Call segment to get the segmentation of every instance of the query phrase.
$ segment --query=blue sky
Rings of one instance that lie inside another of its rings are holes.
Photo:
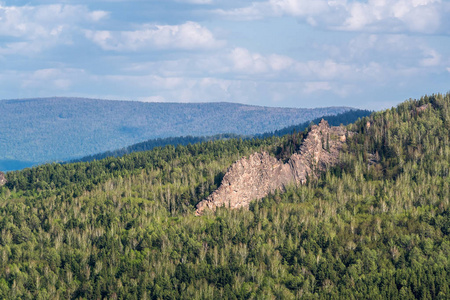
[[[390,107],[408,98],[417,98],[425,94],[450,92],[450,2],[442,0],[374,0],[365,1],[347,0],[275,0],[253,1],[215,0],[174,0],[30,1],[0,1],[0,99],[65,96],[126,100],[173,102],[211,102],[222,101],[271,106],[296,107],[317,107],[339,105],[376,109]]]

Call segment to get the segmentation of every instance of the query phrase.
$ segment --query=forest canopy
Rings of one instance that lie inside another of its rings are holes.
[[[405,102],[394,108],[372,114],[347,126],[356,133],[348,139],[339,166],[331,168],[319,178],[301,186],[291,186],[283,193],[276,192],[244,209],[234,210],[222,208],[199,217],[194,216],[195,205],[216,189],[228,167],[239,158],[263,150],[277,157],[289,155],[297,150],[306,131],[258,139],[229,139],[182,146],[157,147],[152,150],[94,161],[66,164],[50,164],[6,174],[8,183],[0,189],[0,298],[11,299],[244,299],[400,299],[448,299],[450,295],[450,212],[449,207],[450,185],[450,94],[437,94]]]

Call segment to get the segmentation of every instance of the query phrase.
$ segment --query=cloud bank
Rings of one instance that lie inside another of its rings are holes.
[[[347,105],[374,109],[431,92],[447,92],[450,79],[450,41],[449,2],[436,0],[370,0],[366,1],[346,0],[271,0],[250,2],[217,0],[176,0],[159,3],[148,1],[84,1],[49,4],[44,0],[20,6],[19,1],[0,2],[0,89],[4,98],[59,96],[73,96],[152,101],[226,101],[275,106],[307,107],[333,105]]]
[[[357,1],[335,0],[331,1],[319,0],[314,1],[306,0],[271,0],[264,2],[253,2],[251,5],[227,10],[221,9],[214,10],[217,15],[238,20],[248,20],[261,19],[269,17],[276,17],[291,16],[302,20],[313,26],[323,27],[334,30],[353,31],[388,32],[396,33],[403,32],[411,32],[432,34],[437,33],[450,33],[449,23],[447,17],[450,10],[450,4],[444,1],[436,0],[370,0],[366,2]]]
[[[72,37],[79,27],[88,24],[97,23],[108,16],[108,12],[100,10],[89,10],[86,6],[78,5],[67,5],[63,4],[28,6],[7,6],[0,4],[0,37],[11,37],[13,41],[0,43],[0,55],[11,54],[24,54],[38,52],[50,47],[60,44],[69,44],[73,42]]]
[[[138,29],[131,31],[98,31],[86,30],[86,37],[105,50],[120,51],[134,51],[145,50],[154,48],[159,49],[184,49],[188,50],[201,49],[213,49],[222,46],[224,42],[216,40],[211,32],[206,28],[195,22],[187,22],[180,25],[141,25]]]

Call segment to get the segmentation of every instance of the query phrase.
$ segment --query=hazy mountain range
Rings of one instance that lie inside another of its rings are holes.
[[[348,111],[349,107],[334,107],[310,109],[261,107],[230,103],[149,103],[129,101],[117,101],[71,98],[42,98],[38,99],[6,100],[0,101],[0,168],[4,170],[24,167],[36,163],[68,160],[105,151],[117,149],[150,139],[180,136],[206,136],[225,133],[248,135],[272,131],[327,115],[332,115]]]
[[[116,157],[135,152],[139,152],[151,150],[156,147],[163,147],[169,145],[177,146],[178,145],[185,145],[211,141],[233,139],[242,139],[265,138],[275,136],[279,137],[296,132],[304,131],[311,124],[318,124],[323,119],[327,121],[331,125],[337,126],[340,125],[347,125],[354,122],[360,118],[370,115],[371,111],[367,110],[351,110],[340,114],[320,117],[313,120],[282,128],[278,130],[252,135],[222,134],[218,134],[210,136],[187,136],[152,139],[115,150],[103,152],[73,160],[72,162],[85,162],[102,159],[111,156]]]

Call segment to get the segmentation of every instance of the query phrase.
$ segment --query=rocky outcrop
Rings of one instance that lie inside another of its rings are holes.
[[[425,104],[421,106],[415,108],[416,112],[419,113],[426,111],[426,110],[429,106],[429,104]]]
[[[233,208],[247,207],[251,201],[256,199],[260,199],[277,190],[283,191],[287,185],[305,183],[308,177],[315,177],[320,172],[324,171],[327,167],[337,164],[339,159],[339,152],[346,141],[347,136],[350,134],[344,127],[330,127],[326,121],[322,120],[321,124],[312,126],[311,130],[302,144],[299,152],[292,155],[286,164],[265,152],[252,154],[247,158],[242,158],[231,166],[226,173],[219,188],[204,200],[198,204],[196,214],[201,215],[205,209],[215,210],[215,208],[223,206]]]
[[[4,183],[5,185],[7,181],[4,173],[0,171],[0,187],[4,185]]]

